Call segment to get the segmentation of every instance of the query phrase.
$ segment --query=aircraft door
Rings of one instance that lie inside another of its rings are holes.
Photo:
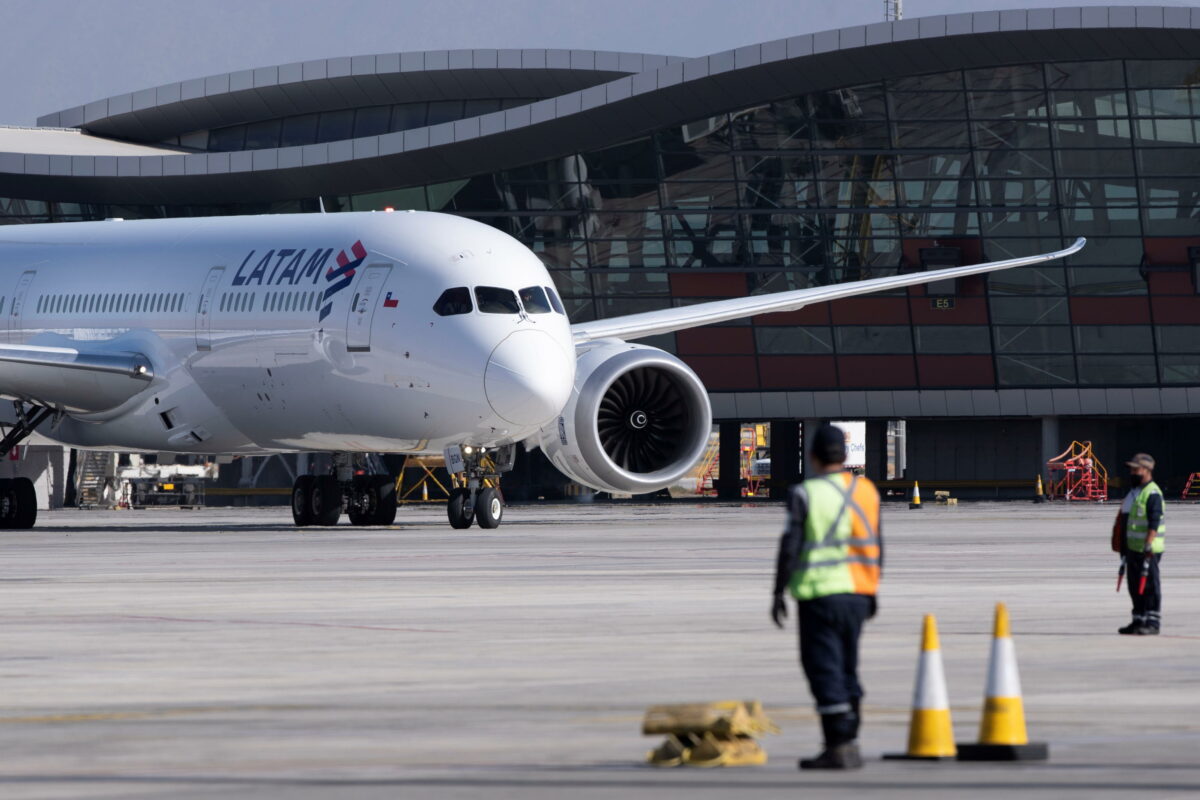
[[[8,316],[8,336],[9,342],[14,344],[21,343],[24,338],[21,333],[23,326],[23,308],[27,292],[36,274],[34,270],[24,271],[19,279],[13,297]]]
[[[211,350],[211,334],[213,313],[213,299],[215,295],[215,290],[223,275],[224,267],[212,267],[207,275],[200,294],[196,318],[196,345],[198,350]]]
[[[391,269],[391,265],[372,265],[366,269],[355,290],[347,319],[347,335],[346,344],[349,351],[365,352],[370,350],[372,322],[383,285]]]

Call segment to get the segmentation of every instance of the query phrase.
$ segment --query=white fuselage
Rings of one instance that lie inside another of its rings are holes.
[[[40,435],[81,448],[214,453],[321,451],[436,452],[451,443],[494,445],[522,440],[553,419],[567,401],[573,384],[575,359],[569,322],[555,296],[556,310],[537,310],[532,302],[512,311],[485,312],[475,298],[477,286],[513,291],[554,285],[538,258],[516,240],[482,223],[428,212],[378,212],[30,225],[0,228],[1,333],[10,345],[93,347],[145,354],[153,365],[154,378],[144,390],[119,407],[96,413],[70,413],[54,427],[42,426]],[[468,288],[473,304],[468,312],[440,315],[433,308],[447,289]]]

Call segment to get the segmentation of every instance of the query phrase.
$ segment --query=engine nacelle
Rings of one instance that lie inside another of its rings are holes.
[[[706,389],[696,374],[678,358],[660,349],[614,340],[601,340],[578,357],[574,387],[568,403],[556,421],[538,431],[537,443],[556,467],[571,479],[597,490],[628,493],[648,493],[667,487],[685,475],[703,455],[711,433],[711,409]]]

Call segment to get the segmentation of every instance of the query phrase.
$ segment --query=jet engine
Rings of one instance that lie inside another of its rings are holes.
[[[575,382],[570,399],[557,420],[541,428],[534,438],[554,465],[571,479],[598,490],[628,493],[647,493],[667,487],[686,474],[702,456],[711,435],[711,410],[706,389],[696,374],[678,358],[657,348],[614,340],[600,340],[578,357]]]

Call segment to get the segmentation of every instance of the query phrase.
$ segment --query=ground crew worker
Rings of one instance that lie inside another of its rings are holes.
[[[860,702],[864,693],[857,675],[859,637],[864,621],[874,615],[882,561],[879,493],[866,477],[852,475],[844,469],[846,453],[844,432],[830,424],[818,429],[811,444],[811,477],[790,489],[789,516],[779,547],[771,617],[781,629],[788,612],[783,592],[789,591],[797,601],[801,663],[821,718],[825,749],[816,757],[799,761],[800,769],[854,769],[863,765],[857,741],[860,720]]]
[[[1165,548],[1164,499],[1161,489],[1153,480],[1154,458],[1146,453],[1138,453],[1127,463],[1131,488],[1122,503],[1114,528],[1112,546],[1114,551],[1123,555],[1126,571],[1126,582],[1133,606],[1131,623],[1117,630],[1122,635],[1156,635],[1160,632],[1161,590],[1159,566]]]

